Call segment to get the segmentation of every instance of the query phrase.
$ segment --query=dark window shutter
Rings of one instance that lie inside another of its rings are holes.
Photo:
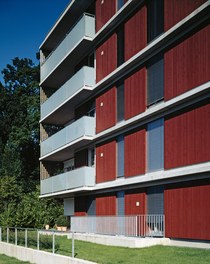
[[[147,170],[149,171],[153,171],[161,169],[163,169],[164,165],[164,119],[159,119],[152,122],[147,125],[147,145],[148,143],[147,150]]]
[[[118,214],[119,216],[123,216],[124,214],[124,191],[120,191],[118,192],[117,193],[117,200],[118,210]]]
[[[153,186],[148,188],[147,189],[147,210],[148,214],[153,215],[157,215],[164,214],[164,190],[163,186]]]
[[[150,61],[147,66],[147,78],[148,82],[147,89],[147,105],[150,105],[155,103],[163,99],[164,95],[164,61],[163,56],[164,55],[160,54],[156,56],[151,60]]]
[[[119,136],[117,140],[117,153],[118,165],[118,169],[117,176],[120,177],[124,176],[124,136]]]

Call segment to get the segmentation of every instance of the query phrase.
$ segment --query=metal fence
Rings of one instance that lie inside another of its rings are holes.
[[[66,232],[54,230],[36,229],[29,228],[9,227],[0,227],[0,242],[4,242],[13,244],[17,246],[23,246],[27,248],[31,248],[39,250],[50,251],[54,254],[58,248],[59,246],[56,242],[56,236],[63,235],[68,235],[72,233],[72,256],[74,259],[74,233],[72,232],[70,231]]]
[[[96,216],[80,217],[71,217],[71,230],[74,232],[90,233],[108,235],[119,235],[135,237],[164,237],[165,223],[164,219],[164,215],[139,215],[135,216],[100,216],[94,217]]]

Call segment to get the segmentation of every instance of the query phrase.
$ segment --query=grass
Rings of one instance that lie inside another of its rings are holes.
[[[27,264],[29,264],[29,262],[20,261],[14,258],[6,256],[7,255],[0,255],[0,264],[24,264],[22,263]]]
[[[183,263],[188,264],[205,264],[210,263],[210,250],[200,249],[187,248],[163,246],[155,246],[147,248],[139,249],[124,248],[120,247],[107,246],[75,240],[75,257],[82,259],[93,261],[97,263],[106,264],[121,264],[125,263],[134,264],[142,263],[149,264],[149,263],[154,264],[158,263],[167,264]],[[71,256],[71,241],[67,240],[63,237],[57,237],[56,239],[59,244],[59,249],[55,252],[58,254],[67,255]]]
[[[74,249],[75,257],[78,258],[88,260],[98,263],[103,264],[127,264],[125,263],[134,264],[142,263],[147,264],[154,264],[158,263],[166,264],[170,263],[171,264],[179,263],[190,264],[205,264],[210,263],[210,250],[164,246],[155,246],[147,248],[139,249],[135,249],[120,247],[107,246],[81,241],[75,239],[75,251]],[[68,256],[72,256],[72,241],[65,236],[55,236],[55,253]],[[45,251],[52,252],[52,236],[42,235],[40,233],[40,249]],[[36,249],[36,232],[32,231],[28,233],[29,242],[28,240],[28,246]],[[24,245],[24,233],[19,233],[18,240],[18,245]],[[10,233],[10,243],[15,243],[14,233]],[[1,262],[0,258],[0,264],[7,263],[25,263],[23,262]],[[4,240],[6,240],[5,232],[4,234]]]

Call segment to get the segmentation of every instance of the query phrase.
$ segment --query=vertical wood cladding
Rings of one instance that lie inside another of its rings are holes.
[[[89,165],[88,164],[88,150],[86,149],[75,153],[75,161],[74,159],[75,164],[75,168],[79,168],[85,166]]]
[[[125,120],[126,120],[145,111],[146,107],[146,68],[143,68],[135,73],[125,80],[124,85],[124,92],[125,98],[124,96],[125,104]]]
[[[109,74],[117,68],[117,38],[116,34],[113,34],[109,39],[104,42],[101,46],[96,49],[96,81],[98,82]]]
[[[170,50],[164,54],[165,74],[165,100],[168,100],[191,89],[208,81],[209,81],[210,71],[210,37],[209,39],[210,31],[210,24],[208,26],[202,29]]]
[[[207,1],[205,0],[169,0],[165,0],[164,3],[164,22],[165,20],[164,27],[165,31],[166,31],[177,23],[192,12],[205,2]]]
[[[146,199],[145,191],[142,189],[138,189],[136,190],[127,191],[124,196],[125,206],[125,215],[139,215],[146,214]]]
[[[201,182],[196,181],[183,184],[176,185],[166,186],[164,193],[164,197],[165,203],[164,202],[165,214],[165,226],[166,230],[165,231],[166,237],[172,238],[195,239],[206,240],[210,240],[210,212],[209,208],[210,192],[210,179],[206,179]]]
[[[115,14],[116,10],[116,1],[112,0],[103,0],[105,1],[100,0],[96,0],[96,31],[99,31],[114,14]]]
[[[125,24],[125,60],[127,60],[133,56],[147,45],[147,31],[146,27],[147,19],[147,13],[146,6],[143,6],[139,11],[128,20]]]
[[[107,143],[96,148],[96,183],[104,182],[114,180],[116,179],[116,141],[112,141],[108,143]]]
[[[98,197],[96,199],[96,215],[99,216],[103,216],[116,215],[116,196],[113,194],[109,194],[108,196]]]
[[[125,163],[125,167],[124,169],[125,177],[135,176],[140,174],[144,174],[145,172],[145,155],[146,157],[145,150],[145,145],[146,131],[145,129],[141,129],[141,130],[131,134],[125,136],[124,139],[124,143]]]
[[[87,197],[81,196],[83,197],[75,197],[74,202],[75,200],[75,216],[86,216],[87,214]]]
[[[116,87],[113,87],[113,88],[109,90],[97,98],[96,99],[96,132],[98,133],[102,131],[115,125],[116,123]]]
[[[209,161],[210,159],[210,133],[209,135],[210,127],[210,99],[207,99],[204,105],[180,114],[174,117],[168,118],[165,121],[165,143],[165,169],[169,169],[177,167],[183,166]]]

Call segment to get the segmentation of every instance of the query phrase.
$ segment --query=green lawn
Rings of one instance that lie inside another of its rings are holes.
[[[75,257],[82,259],[89,260],[97,263],[106,264],[133,264],[143,263],[147,264],[151,263],[152,264],[158,263],[165,264],[183,264],[205,264],[210,263],[210,250],[198,249],[176,247],[162,246],[154,246],[149,248],[137,249],[126,248],[120,247],[106,246],[82,241],[75,240]],[[72,251],[71,241],[65,236],[55,236],[55,253],[63,255],[72,256]],[[43,234],[40,234],[40,249],[52,252],[52,236],[47,236]],[[37,248],[36,241],[37,236],[36,232],[28,232],[28,246],[33,248]],[[24,233],[18,233],[18,245],[24,246]],[[15,243],[14,233],[10,233],[10,243]],[[22,262],[15,262],[15,260],[2,262],[0,258],[0,264],[8,263],[24,263]],[[2,238],[6,239],[4,232]]]
[[[89,260],[99,263],[108,264],[137,263],[151,263],[172,264],[176,263],[180,264],[184,263],[185,264],[201,264],[210,263],[210,250],[198,249],[176,247],[162,246],[154,246],[149,248],[137,249],[107,246],[100,245],[81,241],[75,240],[75,256],[78,258]],[[59,249],[56,250],[56,253],[66,255],[71,255],[71,240],[66,241],[65,237],[57,237],[56,239],[59,244]]]
[[[22,263],[27,264],[29,264],[29,262],[20,261],[14,258],[9,257],[5,255],[0,255],[0,264],[24,264]]]

